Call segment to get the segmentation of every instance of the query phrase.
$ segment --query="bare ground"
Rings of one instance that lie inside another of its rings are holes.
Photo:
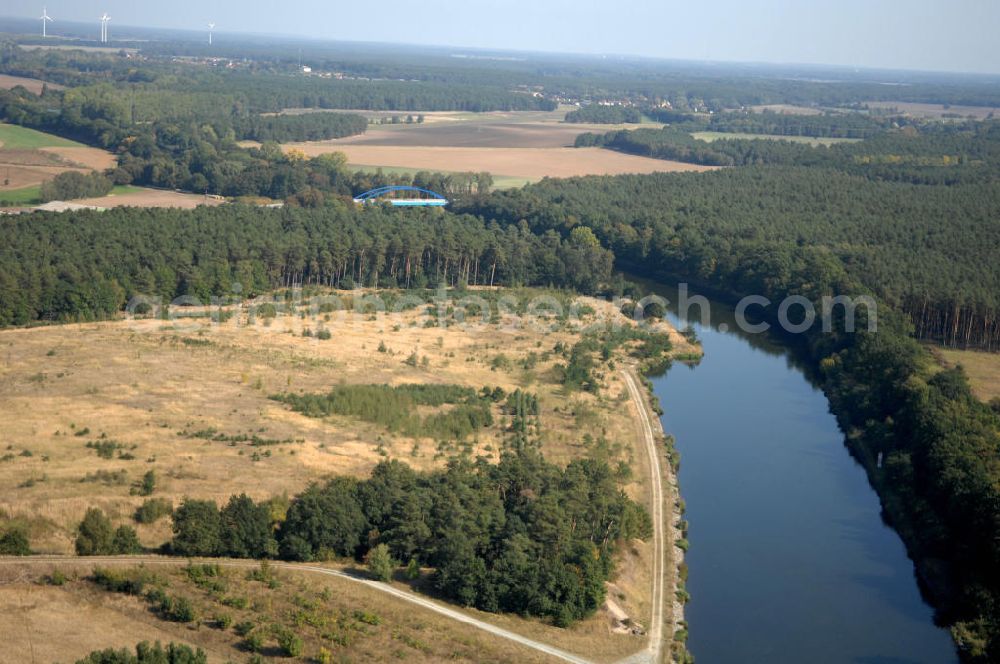
[[[201,195],[167,190],[149,189],[142,189],[141,191],[121,194],[111,194],[107,196],[76,200],[75,203],[107,208],[129,206],[152,208],[170,208],[193,209],[201,205],[214,206],[221,205],[224,201],[220,199]]]

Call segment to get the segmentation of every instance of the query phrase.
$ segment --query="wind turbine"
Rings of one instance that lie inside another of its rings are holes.
[[[42,34],[43,38],[47,36],[47,30],[46,32],[47,22],[54,20],[47,15],[47,8],[43,7],[43,13],[40,19],[42,22]]]
[[[208,42],[211,46],[213,42],[213,31],[215,27],[216,24],[214,22],[209,22],[211,23],[208,23],[209,34],[209,38]]]
[[[110,20],[110,16],[105,12],[101,18],[101,43],[107,43],[108,39],[108,23]]]

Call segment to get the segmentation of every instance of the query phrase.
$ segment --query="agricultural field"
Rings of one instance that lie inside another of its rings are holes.
[[[386,172],[415,172],[421,170],[444,172],[486,171],[493,174],[497,188],[515,187],[549,177],[704,170],[701,166],[572,147],[577,136],[593,129],[594,125],[563,122],[567,106],[553,111],[462,113],[442,112],[424,114],[424,123],[374,124],[362,135],[326,141],[285,144],[284,148],[297,150],[310,157],[331,152],[341,152],[346,155],[350,167],[365,171],[381,168]],[[401,114],[384,112],[358,112],[370,118],[382,119]],[[602,129],[613,130],[624,126],[602,125]]]
[[[49,83],[38,79],[2,74],[0,74],[0,89],[11,89],[15,87],[20,86],[35,94],[41,94],[44,85],[53,90],[57,90],[66,89],[62,86],[54,83]]]
[[[330,142],[292,144],[285,146],[301,151],[310,157],[332,152],[345,153],[349,164],[364,164],[370,167],[402,168],[436,171],[488,171],[496,178],[535,181],[548,177],[570,177],[588,175],[610,175],[632,173],[707,171],[714,167],[655,159],[593,148],[515,148],[485,147],[481,148],[347,145]]]
[[[994,399],[1000,399],[1000,354],[996,353],[968,350],[963,350],[934,346],[932,350],[935,356],[944,367],[962,366],[967,374],[973,392],[981,401],[989,402]]]
[[[0,199],[15,204],[33,204],[38,202],[38,186],[62,172],[73,171],[84,173],[94,170],[100,171],[116,166],[116,159],[111,153],[42,132],[14,125],[0,124]]]
[[[839,143],[857,142],[861,139],[844,138],[795,136],[765,134],[736,133],[705,131],[691,133],[695,139],[710,142],[722,139],[756,139],[779,140],[806,144],[814,146],[823,145],[827,146]]]

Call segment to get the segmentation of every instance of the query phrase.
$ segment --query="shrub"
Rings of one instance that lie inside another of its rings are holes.
[[[0,555],[19,556],[24,556],[31,555],[30,542],[26,532],[23,528],[17,527],[10,527],[0,535]]]
[[[168,500],[161,498],[146,499],[137,510],[134,516],[135,521],[141,524],[151,524],[166,516],[170,515],[173,511],[172,503]]]
[[[245,648],[250,652],[260,652],[264,646],[264,640],[263,635],[259,632],[252,632],[248,634],[247,633],[244,644]]]
[[[278,646],[284,654],[290,657],[298,657],[302,652],[304,644],[301,638],[296,634],[290,630],[280,630],[277,635]]]
[[[64,585],[67,580],[66,575],[56,568],[51,574],[45,576],[43,580],[47,585],[58,586]]]
[[[111,521],[101,509],[90,507],[87,511],[78,528],[78,535],[75,542],[75,548],[78,555],[105,555],[115,553],[114,547],[115,533]]]
[[[379,581],[387,582],[391,580],[392,575],[395,563],[386,544],[380,543],[370,550],[365,558],[369,572],[373,578]]]
[[[135,656],[125,649],[115,650],[110,648],[100,651],[93,651],[84,658],[77,661],[77,664],[207,664],[207,656],[201,649],[193,650],[188,645],[171,643],[164,649],[159,642],[152,646],[147,642],[141,642],[135,647]]]
[[[243,621],[236,624],[234,628],[235,633],[242,637],[246,636],[254,629],[255,625],[252,621]]]
[[[174,599],[164,612],[167,619],[176,622],[186,623],[195,621],[196,615],[194,607],[188,598],[181,596]]]
[[[141,496],[150,496],[154,492],[156,485],[156,478],[155,471],[152,469],[145,473],[137,488],[138,494]]]
[[[142,549],[135,530],[128,526],[123,524],[117,528],[114,534],[112,545],[114,553],[119,554],[134,554],[141,553]]]

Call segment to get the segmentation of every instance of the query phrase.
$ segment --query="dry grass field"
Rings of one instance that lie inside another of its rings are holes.
[[[377,662],[389,660],[423,662],[538,662],[551,661],[537,652],[347,580],[280,570],[273,571],[273,582],[265,583],[248,578],[248,570],[225,568],[211,580],[216,592],[194,583],[182,567],[148,566],[150,573],[167,584],[171,596],[188,598],[195,608],[196,620],[188,623],[172,622],[158,615],[143,598],[107,592],[87,579],[95,566],[83,560],[46,567],[6,565],[0,568],[0,630],[4,635],[0,664],[20,664],[25,661],[72,662],[95,650],[111,647],[131,649],[142,640],[183,643],[204,649],[210,662],[245,661],[250,656],[236,626],[252,623],[262,635],[275,625],[293,629],[304,641],[302,656],[307,661],[319,661],[324,648],[336,661]],[[46,585],[42,579],[57,569],[68,578],[62,586]],[[264,656],[278,655],[275,640],[266,637]],[[225,615],[232,622],[227,627],[218,621]]]
[[[980,400],[987,402],[1000,397],[1000,353],[993,353],[970,350],[960,350],[935,346],[932,351],[941,364],[946,367],[961,365],[964,369],[968,377],[973,391]]]
[[[565,357],[553,351],[558,343],[571,347],[586,326],[630,323],[608,302],[583,297],[580,323],[562,323],[547,315],[463,326],[453,314],[440,326],[429,326],[425,305],[399,314],[318,314],[317,318],[284,312],[273,318],[250,317],[248,307],[221,324],[206,318],[140,319],[0,331],[0,515],[28,526],[37,553],[71,553],[75,528],[88,506],[101,506],[116,522],[129,523],[142,499],[129,489],[150,468],[158,475],[155,495],[178,504],[184,496],[222,500],[243,491],[258,499],[298,492],[309,483],[336,474],[364,475],[381,459],[398,458],[417,468],[430,468],[461,452],[497,458],[503,442],[502,417],[464,444],[396,436],[377,425],[339,416],[317,419],[298,414],[267,396],[282,392],[322,392],[337,384],[437,383],[524,389],[539,395],[543,454],[559,464],[590,453],[630,463],[635,480],[625,488],[636,500],[649,501],[648,470],[640,445],[637,419],[619,371],[599,369],[599,393],[568,392],[554,379],[555,367]],[[121,644],[166,633],[186,636],[224,658],[228,647],[162,621],[124,600],[96,597],[84,582],[57,591],[14,582],[0,588],[0,627],[11,628],[26,620],[38,641],[48,640],[36,629],[74,613],[86,616],[87,630],[108,635],[121,620]],[[472,612],[480,619],[601,661],[612,661],[642,647],[641,638],[613,632],[611,615],[603,611],[567,630],[513,616]],[[636,541],[625,546],[609,597],[630,616],[650,615],[651,543]],[[143,545],[154,547],[170,538],[168,518],[137,528]],[[658,324],[672,338],[675,354],[698,352],[675,329]],[[102,458],[86,444],[106,441],[121,445],[113,458]],[[331,331],[329,340],[303,336],[303,329]],[[243,434],[265,443],[231,440]],[[395,610],[384,599],[378,611]],[[422,624],[436,620],[420,615]]]
[[[550,353],[557,342],[571,344],[579,337],[576,330],[507,329],[485,324],[467,329],[426,327],[423,308],[370,320],[307,320],[289,314],[249,325],[245,312],[221,324],[199,319],[121,321],[0,330],[0,460],[0,510],[32,521],[33,544],[42,553],[71,553],[73,531],[88,506],[98,504],[119,520],[128,520],[142,499],[129,493],[130,485],[152,468],[160,479],[157,494],[177,502],[185,495],[223,500],[243,490],[258,498],[299,491],[310,482],[334,473],[364,474],[383,457],[398,457],[417,467],[431,467],[459,449],[437,449],[434,441],[393,436],[378,426],[343,418],[324,420],[305,417],[268,398],[277,392],[321,392],[339,383],[455,383],[474,387],[499,386],[509,391],[520,387],[539,394],[542,404],[545,454],[559,463],[586,453],[580,432],[608,436],[611,453],[631,460],[635,435],[630,417],[621,408],[625,392],[617,373],[608,371],[602,395],[565,392],[548,378],[559,357]],[[229,436],[248,434],[282,443],[262,447],[209,440],[194,434],[208,430]],[[503,433],[497,428],[484,430],[470,445],[474,454],[498,455]],[[122,445],[118,459],[101,459],[86,443],[112,439]],[[143,543],[154,547],[169,537],[163,526],[139,527]],[[330,329],[332,340],[300,335],[305,326]],[[674,332],[679,352],[686,350],[686,342]],[[414,352],[421,360],[416,367],[405,362]],[[611,305],[593,301],[600,312]],[[521,367],[531,354],[532,368]]]

